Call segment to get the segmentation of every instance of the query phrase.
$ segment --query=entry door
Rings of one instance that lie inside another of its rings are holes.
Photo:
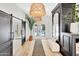
[[[0,56],[8,56],[12,55],[12,41],[10,37],[12,37],[10,35],[11,31],[10,27],[11,27],[10,21],[11,19],[11,15],[8,14],[2,11],[0,11]]]

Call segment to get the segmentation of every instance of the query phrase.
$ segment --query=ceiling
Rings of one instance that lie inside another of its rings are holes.
[[[30,9],[31,5],[31,3],[16,3],[17,6],[22,9],[25,13],[29,14]],[[50,15],[51,13],[51,12],[57,4],[58,3],[44,3],[46,12],[46,15]]]

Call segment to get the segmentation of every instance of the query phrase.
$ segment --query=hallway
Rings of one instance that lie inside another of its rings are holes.
[[[43,40],[37,39],[34,40],[25,42],[23,46],[21,46],[19,50],[18,50],[16,54],[15,52],[16,55],[14,56],[62,56],[62,54],[61,53],[57,51],[56,53],[56,51],[52,51],[47,42],[52,40],[48,40],[42,39]],[[53,49],[55,49],[54,47]]]
[[[77,20],[74,20],[74,17],[75,19],[74,13],[77,13],[77,11],[75,7],[79,7],[79,4],[76,5],[75,3],[10,3],[12,4],[7,3],[4,3],[0,4],[0,56],[64,56],[62,55],[67,56],[75,56],[79,54],[79,39],[78,41],[79,37],[79,31],[78,33],[79,26],[78,28],[79,22],[75,22],[78,21],[79,21],[79,15],[77,15],[78,19],[77,17]],[[76,29],[78,30],[75,30]]]

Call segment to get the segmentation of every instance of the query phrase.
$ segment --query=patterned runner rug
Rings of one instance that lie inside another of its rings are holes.
[[[45,56],[44,50],[42,44],[41,40],[40,39],[36,39],[35,42],[34,48],[33,51],[33,56]]]

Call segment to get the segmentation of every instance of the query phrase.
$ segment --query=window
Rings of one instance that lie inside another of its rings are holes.
[[[45,36],[45,25],[43,24],[39,25],[35,24],[34,29],[34,35],[37,36]]]

